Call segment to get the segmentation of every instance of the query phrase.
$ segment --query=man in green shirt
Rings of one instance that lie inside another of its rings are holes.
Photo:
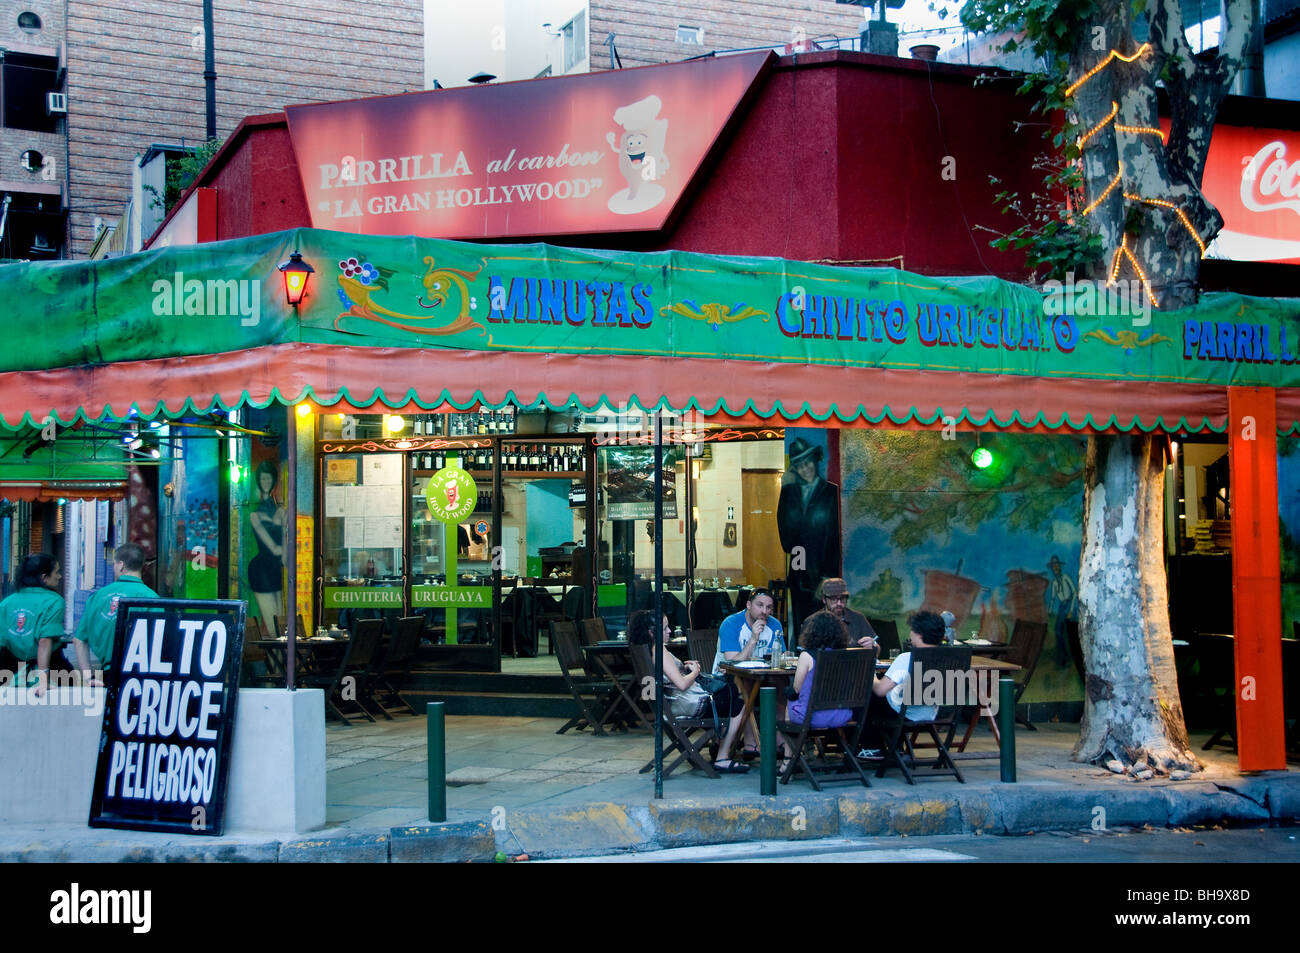
[[[138,544],[127,543],[118,547],[114,553],[115,581],[100,588],[88,600],[73,637],[78,666],[84,672],[89,673],[91,669],[91,654],[101,669],[111,667],[118,605],[122,598],[158,598],[157,593],[142,582],[140,576],[144,563],[144,552]]]

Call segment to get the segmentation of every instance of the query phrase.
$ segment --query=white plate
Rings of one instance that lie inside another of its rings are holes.
[[[749,660],[747,661],[741,661],[733,663],[735,667],[745,669],[763,669],[768,667],[767,663],[755,660]]]

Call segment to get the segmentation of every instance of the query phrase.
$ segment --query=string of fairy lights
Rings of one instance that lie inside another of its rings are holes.
[[[1084,146],[1095,136],[1113,122],[1116,131],[1132,135],[1156,135],[1164,143],[1166,139],[1163,131],[1157,127],[1125,125],[1117,121],[1120,106],[1113,100],[1109,114],[1079,136],[1076,142],[1081,158]],[[1109,270],[1108,285],[1113,285],[1117,281],[1122,262],[1128,260],[1138,277],[1143,290],[1153,307],[1160,307],[1148,278],[1133,250],[1127,244],[1127,233],[1123,233],[1119,247],[1115,249]],[[1196,243],[1203,259],[1207,252],[1207,247],[1182,208],[1171,200],[1142,196],[1135,193],[1121,192],[1126,200],[1172,211]],[[1132,63],[1152,50],[1150,43],[1144,43],[1129,56],[1112,49],[1107,56],[1085,73],[1064,91],[1068,98],[1116,60]],[[1118,171],[1106,186],[1082,211],[1083,216],[1089,215],[1122,184],[1125,165],[1120,160]]]

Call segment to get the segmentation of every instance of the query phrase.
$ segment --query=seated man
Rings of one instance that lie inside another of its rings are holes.
[[[723,674],[720,666],[723,661],[747,661],[777,652],[785,652],[782,627],[780,621],[770,617],[775,604],[771,593],[765,589],[756,589],[751,596],[746,608],[727,617],[719,626],[718,645],[712,669],[715,675]]]
[[[849,590],[845,580],[839,577],[831,577],[823,581],[820,588],[824,609],[835,615],[845,626],[849,634],[850,644],[855,644],[863,648],[878,648],[875,630],[864,616],[848,607]]]
[[[745,609],[728,616],[719,627],[718,647],[712,667],[713,674],[722,675],[721,662],[726,661],[747,661],[786,651],[780,620],[771,617],[775,602],[769,590],[759,588],[753,592]],[[743,753],[748,760],[758,756],[758,737],[751,717],[745,725],[746,748]],[[777,705],[777,718],[784,718],[785,698],[780,698]]]
[[[874,746],[859,753],[859,757],[879,757],[881,738],[874,724],[876,716],[888,718],[896,716],[902,708],[905,688],[912,674],[911,669],[912,653],[908,651],[902,653],[890,663],[888,670],[873,683],[869,709],[868,729]],[[921,610],[908,618],[910,645],[916,648],[943,645],[945,636],[945,621],[937,614]],[[937,717],[937,706],[914,705],[909,704],[904,717],[910,721],[927,721]]]

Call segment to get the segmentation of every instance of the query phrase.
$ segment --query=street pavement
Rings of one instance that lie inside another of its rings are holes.
[[[1258,828],[1293,823],[1300,817],[1300,773],[1292,770],[1241,776],[1232,751],[1199,752],[1206,769],[1185,780],[1135,780],[1068,760],[1078,726],[1046,723],[1017,735],[1017,784],[1001,784],[997,759],[960,762],[968,783],[935,778],[908,787],[896,770],[864,787],[841,784],[814,793],[805,781],[779,786],[777,796],[761,796],[757,762],[749,773],[713,779],[681,769],[664,782],[664,799],[653,799],[653,775],[637,773],[653,754],[652,735],[632,732],[594,738],[588,730],[556,735],[556,719],[455,716],[446,717],[447,819],[434,825],[428,818],[425,718],[405,716],[387,723],[327,726],[327,828],[307,834],[230,833],[218,838],[60,826],[7,828],[0,832],[0,861],[243,860],[275,862],[391,862],[594,857],[738,843],[822,841],[827,838],[911,838],[903,850],[920,849],[914,838],[941,835],[1020,835],[1050,831],[1095,833],[1218,825]],[[993,752],[992,739],[981,726],[971,749]]]
[[[760,841],[609,855],[599,859],[606,863],[953,863],[972,862],[1050,863],[1223,864],[1294,864],[1300,861],[1300,832],[1294,827],[1177,830],[1128,828],[1100,831],[1051,831],[1016,837],[966,834],[913,837],[830,838],[814,841]],[[590,857],[532,861],[539,864],[587,862]]]

